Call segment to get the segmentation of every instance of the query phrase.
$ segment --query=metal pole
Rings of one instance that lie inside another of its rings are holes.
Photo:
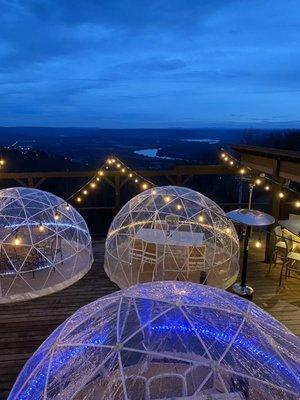
[[[244,244],[243,261],[242,273],[241,280],[241,285],[244,289],[246,286],[247,271],[248,259],[249,241],[250,236],[251,232],[251,226],[247,226],[244,240]]]
[[[249,196],[248,205],[248,209],[250,210],[252,206],[252,200],[253,190],[255,185],[252,183],[250,183],[249,186]]]

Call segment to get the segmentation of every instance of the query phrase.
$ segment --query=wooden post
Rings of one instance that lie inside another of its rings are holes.
[[[271,209],[270,213],[275,219],[275,223],[272,225],[268,226],[267,231],[266,243],[265,254],[265,262],[269,263],[271,260],[272,251],[274,244],[275,239],[271,234],[274,228],[278,223],[278,222],[280,215],[280,209],[281,201],[277,193],[273,193],[271,205]],[[278,181],[282,181],[283,180],[279,177],[280,167],[280,161],[279,159],[277,160],[273,160],[273,169],[272,176],[274,180]]]

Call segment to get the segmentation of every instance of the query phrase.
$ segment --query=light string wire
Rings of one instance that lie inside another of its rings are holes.
[[[93,189],[97,188],[97,184],[101,182],[101,177],[105,176],[105,170],[107,170],[112,166],[116,166],[116,172],[120,172],[120,176],[123,176],[128,178],[135,183],[141,183],[142,190],[146,190],[150,187],[156,187],[156,184],[150,180],[144,177],[132,169],[126,164],[117,157],[112,155],[113,156],[108,157],[96,174],[77,190],[66,199],[67,202],[77,196],[75,200],[77,203],[81,203],[83,200],[89,193],[88,189],[92,188]]]
[[[223,161],[227,163],[231,166],[239,169],[239,173],[243,176],[248,176],[253,181],[252,184],[256,187],[260,186],[264,182],[269,183],[273,186],[279,186],[281,191],[277,194],[281,199],[285,197],[285,192],[288,191],[300,198],[300,193],[297,191],[267,176],[263,172],[262,174],[257,170],[248,166],[244,166],[242,162],[229,153],[223,148],[221,148],[220,156]],[[296,200],[295,204],[296,208],[300,208],[300,200]],[[268,184],[264,186],[266,191],[270,191],[271,187]]]

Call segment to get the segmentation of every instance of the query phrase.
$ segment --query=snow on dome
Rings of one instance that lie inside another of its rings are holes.
[[[0,303],[24,300],[40,296],[60,290],[81,278],[90,268],[93,260],[90,235],[86,223],[79,213],[62,199],[50,193],[36,189],[20,187],[0,190]]]
[[[173,282],[167,281],[141,284],[111,294],[81,308],[52,333],[25,365],[12,390],[8,400],[31,400],[35,399],[54,400],[94,400],[183,399],[272,400],[276,399],[289,400],[300,399],[300,340],[275,319],[252,303],[223,290],[188,282]]]
[[[223,210],[214,202],[200,193],[185,187],[165,186],[145,191],[130,200],[115,217],[110,227],[105,246],[105,270],[112,281],[122,288],[141,282],[164,280],[186,280],[198,283],[206,283],[211,286],[226,288],[235,283],[239,269],[239,243],[236,231],[233,224],[226,216]]]

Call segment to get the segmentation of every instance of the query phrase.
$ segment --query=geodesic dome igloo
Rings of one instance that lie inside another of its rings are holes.
[[[211,286],[226,288],[233,284],[237,277],[239,269],[239,241],[233,224],[226,216],[224,212],[215,202],[198,192],[184,187],[164,186],[142,192],[127,203],[115,217],[110,227],[105,245],[105,270],[112,281],[122,288],[141,282],[161,280],[187,280],[198,283],[206,283]]]
[[[62,199],[50,193],[36,189],[20,187],[0,190],[0,303],[24,300],[54,292],[60,290],[81,278],[90,268],[93,260],[90,235],[86,223],[79,213]]]
[[[140,284],[104,297],[80,309],[53,332],[26,364],[12,389],[9,400],[65,400],[110,400],[191,399],[272,400],[276,399],[289,400],[299,399],[300,389],[299,372],[300,340],[275,319],[252,303],[219,289],[188,282],[166,282]]]

